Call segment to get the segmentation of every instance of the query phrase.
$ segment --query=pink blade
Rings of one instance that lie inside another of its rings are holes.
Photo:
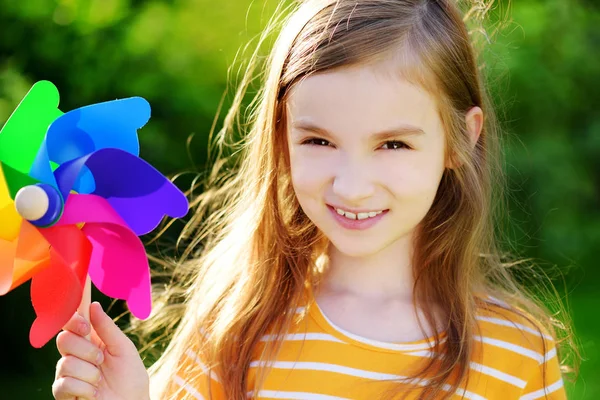
[[[143,244],[134,232],[125,227],[112,224],[101,224],[96,223],[85,225],[82,229],[92,244],[93,250],[90,262],[89,274],[92,281],[102,293],[110,297],[126,300],[129,308],[133,315],[141,319],[147,318],[151,311],[151,286],[148,262]]]
[[[63,216],[57,225],[85,223],[82,230],[92,245],[93,249],[91,255],[89,269],[89,274],[92,281],[101,292],[110,297],[126,300],[129,308],[134,316],[141,319],[147,318],[151,311],[151,291],[149,265],[144,246],[138,236],[128,227],[126,223],[105,199],[96,195],[79,195],[73,194],[68,197]]]
[[[31,298],[37,317],[30,330],[30,341],[33,347],[39,348],[43,346],[58,333],[75,312],[81,301],[91,249],[91,245],[83,233],[75,226],[50,227],[42,231],[44,236],[52,246],[50,250],[50,265],[33,276],[31,287]]]

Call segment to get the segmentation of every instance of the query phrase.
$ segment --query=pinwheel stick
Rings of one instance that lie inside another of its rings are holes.
[[[91,302],[91,280],[89,275],[87,275],[86,280],[83,291],[82,299],[80,304],[78,308],[78,313],[84,317],[89,323],[90,319],[90,311],[89,313]],[[91,336],[87,334],[86,339],[90,340]]]

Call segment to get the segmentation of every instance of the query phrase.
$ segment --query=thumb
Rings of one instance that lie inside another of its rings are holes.
[[[113,356],[121,356],[129,351],[132,343],[108,315],[104,312],[99,302],[93,302],[90,307],[90,322],[99,339],[103,342],[108,352]]]

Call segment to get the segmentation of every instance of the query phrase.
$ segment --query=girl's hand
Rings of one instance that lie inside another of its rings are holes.
[[[70,320],[56,339],[58,349],[62,357],[57,364],[55,380],[51,387],[55,400],[149,400],[149,380],[147,372],[135,346],[102,309],[99,303],[95,302],[90,305],[90,323],[77,313]],[[91,336],[90,340],[85,338]]]

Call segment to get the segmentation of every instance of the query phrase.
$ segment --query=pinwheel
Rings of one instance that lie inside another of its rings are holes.
[[[165,215],[175,218],[183,217],[188,212],[188,203],[184,194],[157,170],[139,157],[138,129],[144,126],[150,117],[150,106],[143,98],[135,97],[86,106],[63,114],[58,108],[59,96],[56,87],[46,80],[34,85],[0,131],[0,295],[4,295],[31,278],[31,298],[36,317],[30,329],[30,344],[40,348],[59,332],[76,310],[81,301],[87,278],[106,296],[125,300],[132,314],[141,319],[147,318],[151,310],[150,273],[144,246],[139,237],[154,230]]]

